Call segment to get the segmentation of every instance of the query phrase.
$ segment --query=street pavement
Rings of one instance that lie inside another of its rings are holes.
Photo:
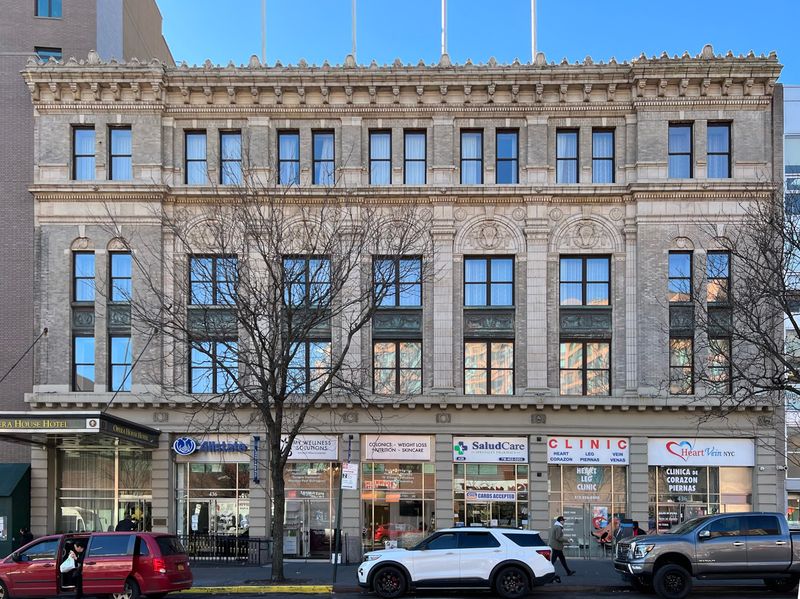
[[[333,599],[374,599],[376,595],[357,592],[345,593],[338,592],[321,594],[283,593],[270,593],[266,594],[260,593],[213,594],[214,599],[310,599],[328,598]],[[689,599],[746,599],[795,598],[797,594],[790,594],[782,595],[770,592],[765,589],[749,589],[745,587],[731,587],[727,590],[716,589],[711,592],[698,591],[691,595]],[[534,599],[541,597],[576,599],[654,599],[654,595],[642,594],[627,590],[621,590],[601,592],[589,590],[584,591],[548,592],[534,592],[530,597]],[[454,593],[440,592],[438,593],[421,593],[413,595],[407,595],[408,599],[494,599],[495,595],[488,593]],[[209,597],[212,595],[192,595],[193,598]]]

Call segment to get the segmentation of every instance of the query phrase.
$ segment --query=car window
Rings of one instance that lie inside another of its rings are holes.
[[[746,518],[747,522],[747,536],[758,536],[781,535],[781,529],[777,517],[766,515],[759,515],[757,516],[749,516]]]
[[[119,556],[132,555],[133,551],[135,535],[98,535],[92,536],[88,551],[88,555],[94,558],[100,557]]]
[[[43,541],[29,548],[23,553],[20,554],[21,561],[53,560],[55,558],[58,547],[58,539]]]
[[[443,533],[429,541],[426,545],[428,550],[432,550],[455,549],[458,544],[457,534],[453,533]]]
[[[459,548],[463,549],[480,548],[488,548],[499,547],[500,545],[499,541],[489,532],[467,532],[457,535],[460,537],[459,544]]]
[[[712,522],[704,529],[710,531],[710,538],[739,536],[742,534],[740,522],[740,517],[725,517]]]
[[[136,547],[135,554],[141,557],[146,557],[150,555],[150,551],[148,547],[147,543],[145,539],[141,537],[137,537],[136,542]]]
[[[520,533],[503,533],[505,537],[521,547],[529,547],[546,546],[539,534],[533,533],[524,534]]]
[[[160,536],[155,538],[162,556],[179,555],[184,555],[186,552],[177,537],[171,536]]]

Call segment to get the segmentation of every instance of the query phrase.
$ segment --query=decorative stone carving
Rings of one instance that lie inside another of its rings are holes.
[[[206,99],[206,103],[208,104],[212,104],[213,102],[213,90],[211,86],[204,86],[203,89],[203,93]]]
[[[424,223],[428,221],[432,218],[433,214],[431,209],[429,208],[423,208],[421,209],[420,209],[418,214],[420,221],[421,219]]]
[[[70,249],[74,251],[81,251],[88,250],[94,248],[89,238],[85,237],[78,237],[71,243]]]
[[[394,104],[398,104],[400,100],[400,87],[396,85],[392,87],[393,101]]]
[[[692,305],[671,305],[669,309],[669,321],[670,331],[679,333],[684,332],[690,332],[694,330],[694,310]]]
[[[464,103],[467,104],[471,103],[471,96],[472,86],[470,85],[465,85],[464,88]]]
[[[236,102],[236,89],[232,86],[228,86],[226,91],[227,93],[229,104],[235,104]]]
[[[588,309],[582,308],[575,308],[573,309],[563,308],[560,310],[559,321],[560,330],[562,334],[581,335],[591,336],[598,335],[603,335],[611,332],[612,326],[612,318],[611,309],[604,308],[600,309],[592,308]]]
[[[283,103],[283,91],[281,87],[282,86],[275,86],[274,89],[275,100],[277,105],[282,105]]]
[[[441,100],[440,98],[441,103],[446,103],[446,97],[448,92],[448,88],[447,85],[440,85],[440,92]]]
[[[560,221],[563,217],[563,213],[561,209],[557,207],[555,207],[550,210],[549,215],[551,220],[556,221]]]
[[[610,221],[600,216],[587,216],[582,218],[572,218],[559,227],[552,239],[552,251],[561,251],[565,250],[580,251],[589,250],[602,251],[621,251],[621,238],[615,234],[615,230]]]
[[[617,207],[613,207],[609,212],[609,218],[610,218],[615,221],[620,221],[623,217],[624,214],[622,209],[621,209]]]
[[[466,209],[462,208],[456,208],[454,212],[454,218],[458,221],[464,221],[467,217],[467,213]]]
[[[374,335],[385,338],[388,336],[415,336],[421,334],[422,330],[422,315],[420,310],[402,312],[396,311],[377,311],[373,317],[372,326]]]
[[[93,307],[88,308],[75,308],[72,312],[72,328],[78,330],[89,331],[93,332],[95,324],[95,315]]]
[[[694,245],[690,238],[684,237],[678,237],[674,239],[673,244],[674,247],[683,250],[694,250]]]
[[[615,83],[610,83],[607,88],[607,101],[611,102],[615,101],[616,85]]]
[[[731,78],[726,78],[723,83],[722,86],[722,94],[723,96],[727,96],[729,92],[730,87],[731,87],[733,82]]]
[[[514,103],[518,103],[518,98],[519,92],[520,90],[519,85],[514,84],[511,88],[511,102]]]
[[[193,307],[188,310],[188,327],[194,333],[212,336],[218,336],[233,335],[237,334],[237,320],[235,312],[231,309],[211,309],[203,307]]]
[[[512,215],[513,218],[518,221],[522,221],[525,217],[525,211],[522,207],[518,207],[513,210]]]
[[[679,85],[679,94],[681,97],[685,97],[687,91],[689,86],[689,80],[687,79],[682,79]]]
[[[660,97],[664,97],[669,83],[667,79],[662,79],[659,81],[658,92],[658,96]]]
[[[368,89],[369,96],[370,100],[370,104],[375,104],[377,100],[377,90],[375,86],[369,86]]]
[[[587,223],[582,223],[577,226],[573,238],[575,245],[583,249],[589,249],[594,247],[597,245],[599,238],[599,234],[594,223],[589,222]]]
[[[352,86],[345,86],[344,90],[346,98],[346,103],[348,104],[352,104],[353,102],[353,95],[354,91]]]
[[[416,88],[417,99],[417,103],[422,103],[423,101],[424,90],[424,86],[420,85],[417,85]]]
[[[644,96],[646,89],[647,83],[646,79],[641,79],[637,81],[636,89],[636,97],[640,98]]]
[[[566,102],[568,89],[568,85],[566,84],[561,84],[559,87],[559,102],[563,103]]]
[[[493,312],[468,310],[464,312],[464,334],[472,336],[494,336],[500,334],[513,334],[514,330],[514,315],[513,311]]]
[[[436,414],[436,418],[435,420],[437,424],[449,424],[451,421],[451,415],[445,412],[441,412]]]
[[[748,96],[752,95],[752,89],[754,85],[754,81],[752,78],[748,78],[745,82],[744,85],[744,96]]]
[[[107,245],[107,249],[110,251],[129,251],[130,248],[124,239],[119,237],[116,237],[111,239]]]
[[[488,97],[487,100],[488,103],[494,103],[494,98],[496,90],[496,84],[492,83],[488,85],[487,90]]]
[[[544,87],[543,83],[536,83],[535,90],[535,102],[540,104],[543,100],[543,95]]]
[[[707,96],[711,83],[711,80],[708,78],[704,78],[701,84],[701,96]]]
[[[320,88],[320,92],[322,97],[322,103],[325,105],[329,104],[329,89],[327,86],[323,86]]]
[[[108,327],[117,329],[122,328],[129,329],[131,325],[131,309],[129,305],[108,305],[107,321]]]
[[[591,93],[592,89],[592,84],[586,83],[588,84],[584,84],[583,89],[583,101],[585,102],[589,102],[590,100]]]

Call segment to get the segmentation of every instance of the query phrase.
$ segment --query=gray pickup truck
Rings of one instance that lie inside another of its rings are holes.
[[[796,587],[800,578],[800,531],[791,531],[783,514],[764,512],[721,514],[697,518],[686,522],[666,534],[633,537],[617,543],[614,561],[615,569],[626,577],[638,591],[655,590],[656,594],[665,599],[684,599],[692,590],[692,579],[763,579],[769,589],[786,593]]]

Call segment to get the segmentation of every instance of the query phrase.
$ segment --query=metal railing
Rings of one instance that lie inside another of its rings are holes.
[[[190,534],[192,535],[179,535],[181,542],[186,550],[192,565],[214,565],[223,564],[252,565],[256,566],[267,563],[271,557],[271,539],[244,536],[224,535]]]

